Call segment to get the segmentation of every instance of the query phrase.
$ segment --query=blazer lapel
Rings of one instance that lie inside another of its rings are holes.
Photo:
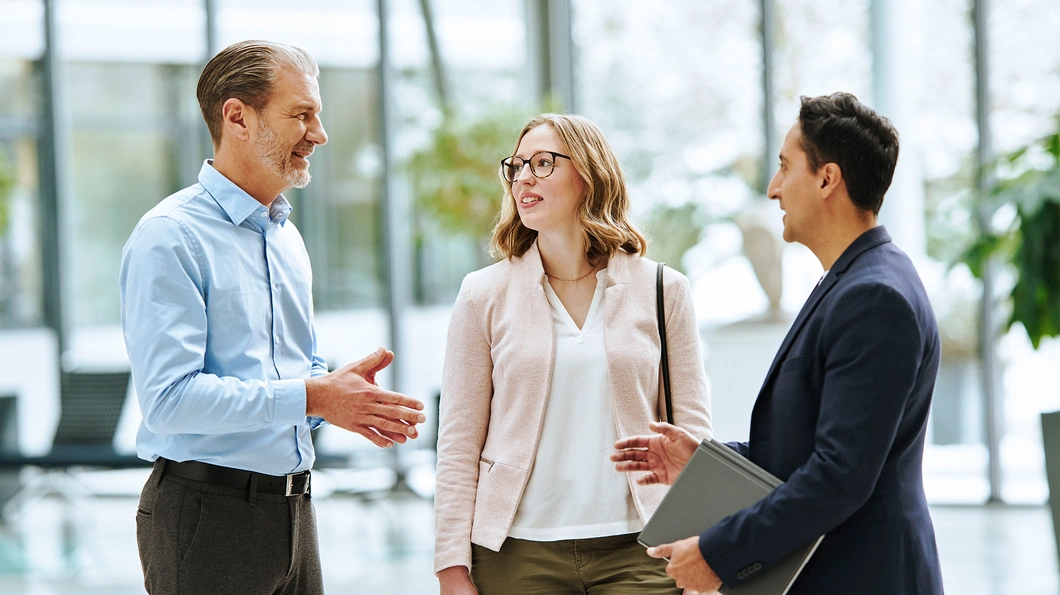
[[[555,333],[551,308],[544,292],[545,274],[536,242],[520,257],[512,260],[516,268],[516,277],[521,280],[522,306],[527,309],[524,314],[529,322],[526,333],[526,361],[531,377],[544,379],[533,391],[537,393],[531,401],[534,412],[534,419],[540,420],[547,398],[555,361]]]
[[[628,334],[633,330],[625,319],[628,315],[625,302],[627,293],[628,285],[627,281],[629,274],[627,263],[621,252],[609,258],[604,303],[604,333],[605,351],[610,353],[615,350],[614,346],[621,344],[628,340]],[[615,367],[618,363],[608,356],[607,361],[608,379],[612,393],[624,393],[614,398],[614,402],[624,402],[628,397],[628,387],[623,383],[618,381],[617,371]]]
[[[792,325],[784,339],[771,365],[760,390],[759,397],[763,395],[780,365],[784,360],[795,339],[822,299],[838,282],[858,256],[867,251],[892,240],[883,226],[878,226],[867,231],[857,238],[844,252],[819,284],[811,293]]]
[[[814,289],[803,306],[784,339],[769,369],[762,388],[763,391],[773,376],[780,364],[785,358],[792,344],[806,322],[814,311],[821,300],[836,283],[837,277],[829,272]]]

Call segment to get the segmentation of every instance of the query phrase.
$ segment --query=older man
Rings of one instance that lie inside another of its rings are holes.
[[[394,359],[384,348],[331,374],[316,351],[310,263],[301,236],[289,218],[292,208],[281,192],[310,183],[309,159],[317,146],[325,144],[315,60],[301,49],[271,42],[247,41],[225,48],[205,66],[196,93],[214,145],[214,158],[203,165],[197,183],[163,200],[141,219],[124,248],[120,279],[123,330],[143,419],[136,439],[139,456],[155,462],[137,511],[137,541],[149,594],[319,594],[323,589],[314,516],[310,498],[310,471],[315,457],[310,430],[325,421],[361,434],[382,448],[417,436],[415,425],[424,421],[421,402],[377,387],[374,376]]]

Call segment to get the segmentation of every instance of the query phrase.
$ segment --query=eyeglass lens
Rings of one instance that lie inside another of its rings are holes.
[[[521,173],[526,163],[530,164],[532,174],[536,177],[541,178],[548,177],[553,172],[554,166],[554,157],[549,152],[540,152],[533,155],[528,162],[518,157],[509,157],[503,164],[503,169],[506,179],[510,182],[515,182]]]

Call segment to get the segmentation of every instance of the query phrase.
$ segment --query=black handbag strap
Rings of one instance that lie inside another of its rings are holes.
[[[673,424],[673,417],[672,402],[668,361],[664,303],[664,296],[663,279],[665,264],[660,262],[657,269],[656,292],[657,323],[661,344],[661,364],[663,379],[666,422]]]

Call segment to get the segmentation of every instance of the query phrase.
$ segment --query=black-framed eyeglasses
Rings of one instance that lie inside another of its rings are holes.
[[[531,173],[538,178],[546,178],[554,172],[556,158],[564,158],[570,160],[570,157],[553,151],[539,151],[526,160],[516,156],[507,157],[501,161],[501,175],[510,183],[514,183],[518,178],[526,164],[530,165]]]

